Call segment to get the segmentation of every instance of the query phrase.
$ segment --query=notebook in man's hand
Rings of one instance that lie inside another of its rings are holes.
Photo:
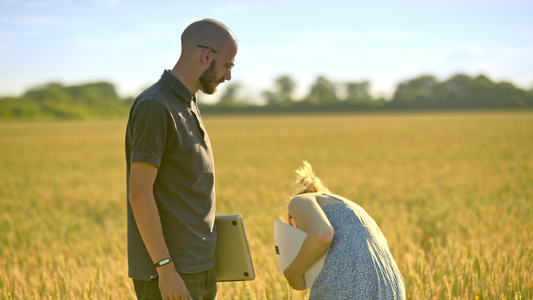
[[[226,281],[247,281],[255,279],[255,274],[252,260],[246,235],[242,216],[238,214],[232,215],[217,215],[215,219],[215,225],[217,233],[216,254],[215,252],[216,259],[215,272],[217,277],[217,281],[221,282]]]

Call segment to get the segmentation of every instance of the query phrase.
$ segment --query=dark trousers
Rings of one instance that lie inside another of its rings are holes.
[[[189,274],[187,273],[180,274],[180,275],[185,283],[189,292],[194,300],[214,300],[217,296],[217,284],[214,269],[203,272]],[[158,283],[158,279],[157,277],[149,281],[146,281],[133,279],[134,286],[137,297],[140,300],[155,300],[162,299]]]

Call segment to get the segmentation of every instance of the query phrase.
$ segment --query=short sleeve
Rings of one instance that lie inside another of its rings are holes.
[[[138,103],[133,112],[131,118],[130,126],[131,134],[131,154],[129,163],[138,162],[144,162],[154,165],[159,168],[161,163],[166,146],[167,132],[167,125],[168,114],[164,107],[156,101],[152,100],[147,100]]]

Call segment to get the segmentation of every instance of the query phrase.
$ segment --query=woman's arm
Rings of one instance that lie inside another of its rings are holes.
[[[289,204],[289,214],[296,224],[296,226],[304,231],[308,234],[304,241],[300,250],[294,261],[290,264],[284,272],[285,276],[292,287],[298,290],[302,290],[306,288],[304,273],[321,257],[327,252],[333,238],[334,232],[333,228],[327,217],[318,203],[316,199],[316,194],[304,194],[294,197]]]

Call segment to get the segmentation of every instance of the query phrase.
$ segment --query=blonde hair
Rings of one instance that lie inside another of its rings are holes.
[[[296,194],[298,195],[308,193],[330,193],[329,189],[322,183],[321,179],[317,177],[312,169],[311,165],[308,161],[303,161],[303,166],[299,168],[295,171],[296,175],[296,184],[300,186],[301,190]]]

